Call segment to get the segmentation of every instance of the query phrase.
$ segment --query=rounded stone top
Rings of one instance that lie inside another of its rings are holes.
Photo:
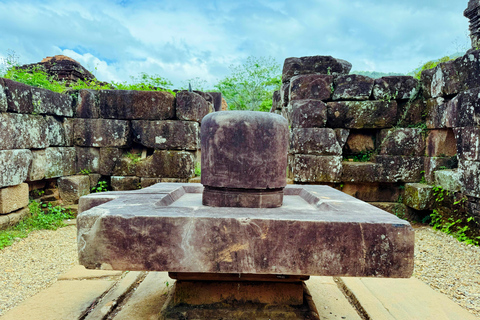
[[[201,181],[203,185],[216,188],[251,189],[275,189],[284,188],[286,184],[286,175],[288,144],[289,133],[287,120],[282,116],[272,113],[248,111],[223,111],[209,114],[203,118],[201,125]]]

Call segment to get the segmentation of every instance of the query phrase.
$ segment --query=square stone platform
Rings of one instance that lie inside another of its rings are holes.
[[[286,186],[283,206],[279,208],[223,208],[203,206],[201,200],[203,186],[199,184],[160,183],[142,190],[93,194],[81,198],[79,206],[81,213],[77,218],[79,259],[81,264],[90,269],[161,271],[188,273],[217,273],[340,276],[410,277],[413,270],[414,232],[409,223],[393,215],[327,186]]]

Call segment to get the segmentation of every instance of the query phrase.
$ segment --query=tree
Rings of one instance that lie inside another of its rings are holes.
[[[262,57],[258,58],[250,56],[243,65],[230,65],[231,74],[220,81],[215,87],[222,93],[228,104],[230,110],[241,110],[264,111],[269,111],[272,105],[272,100],[273,92],[280,89],[281,83],[281,74],[280,65],[271,57]]]

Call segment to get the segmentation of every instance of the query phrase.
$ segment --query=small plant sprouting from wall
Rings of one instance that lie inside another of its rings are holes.
[[[101,180],[100,180],[95,187],[93,187],[91,191],[94,193],[103,192],[109,191],[109,189],[107,181]]]
[[[434,186],[433,191],[435,206],[430,216],[430,225],[435,229],[451,235],[463,243],[479,246],[480,244],[480,237],[476,231],[479,227],[474,218],[474,217],[466,215],[467,198],[464,196],[460,198],[456,197],[447,190],[444,189],[440,186]],[[451,214],[444,214],[445,206],[451,208]],[[449,198],[453,198],[453,203],[449,204]]]

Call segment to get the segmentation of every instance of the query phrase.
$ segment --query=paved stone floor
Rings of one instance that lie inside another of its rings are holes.
[[[71,270],[61,276],[55,284],[22,303],[4,315],[0,320],[61,320],[80,319],[84,320],[105,319],[116,319],[145,320],[158,319],[162,308],[172,290],[175,281],[169,278],[166,272],[128,272],[88,270],[81,266],[76,266]],[[433,290],[427,285],[415,278],[403,279],[352,278],[312,277],[306,283],[318,319],[423,319],[453,319],[472,320],[477,318],[443,295]]]

